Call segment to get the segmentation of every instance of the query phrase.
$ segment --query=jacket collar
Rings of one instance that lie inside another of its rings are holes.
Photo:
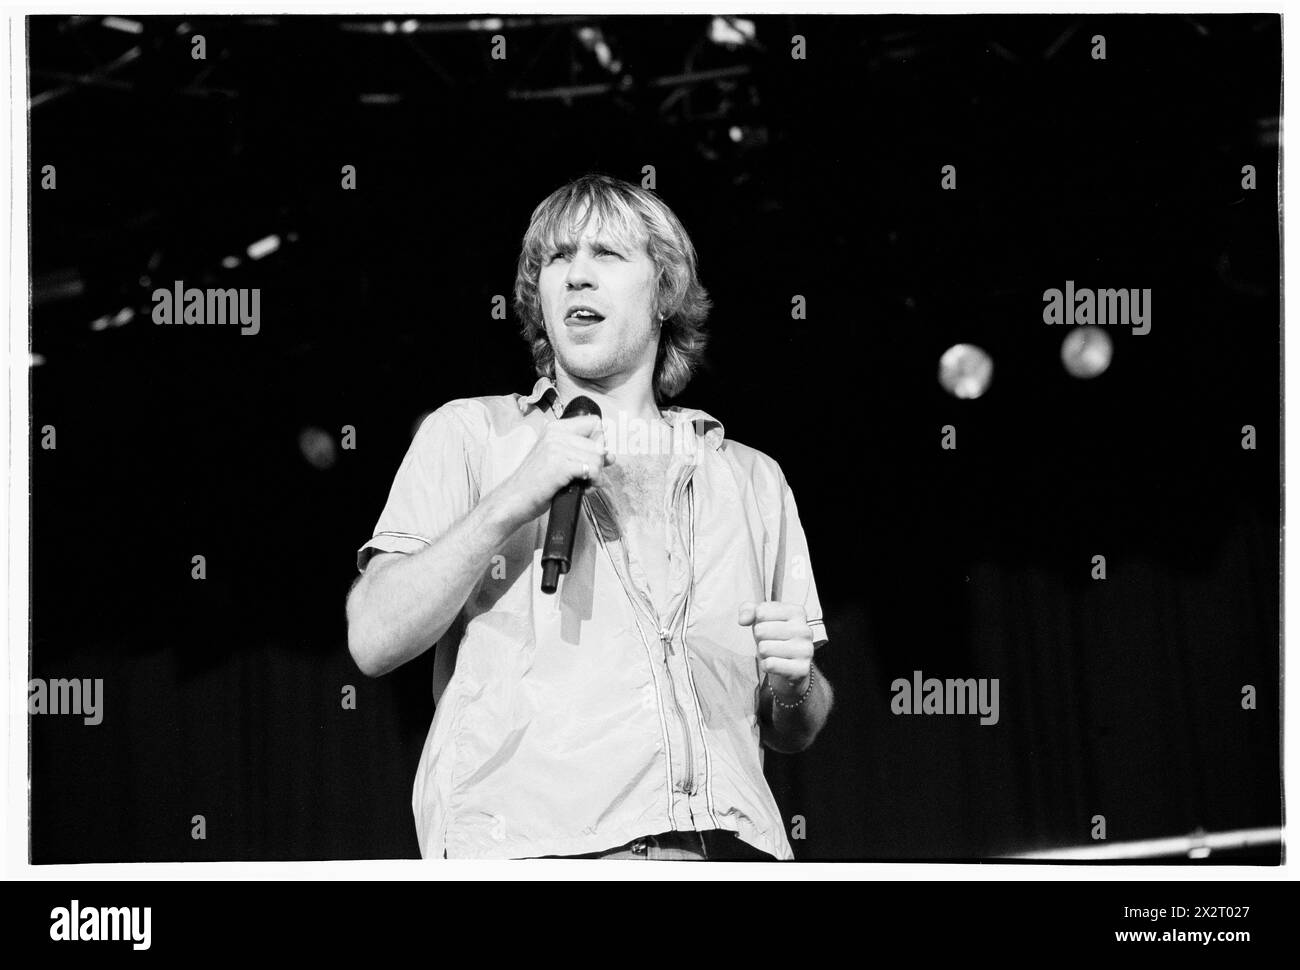
[[[693,423],[696,435],[716,450],[720,449],[725,439],[725,429],[721,422],[699,408],[684,408],[674,405],[660,410],[674,426],[687,422]],[[539,408],[558,416],[558,392],[553,382],[547,376],[542,376],[535,383],[531,393],[520,400],[520,409],[525,414],[532,408]]]

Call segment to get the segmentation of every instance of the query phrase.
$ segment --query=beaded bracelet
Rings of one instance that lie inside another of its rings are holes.
[[[802,705],[811,692],[814,682],[815,665],[810,664],[809,677],[808,683],[799,700],[792,704],[782,702],[771,685],[770,680],[767,681],[767,686],[769,691],[772,695],[774,703],[778,706],[784,709],[791,710],[796,709]]]

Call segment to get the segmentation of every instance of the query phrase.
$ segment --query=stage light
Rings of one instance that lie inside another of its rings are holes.
[[[32,285],[32,297],[34,305],[39,305],[60,300],[77,298],[85,293],[85,283],[76,268],[66,268],[42,274],[34,279]]]
[[[240,265],[241,261],[239,257],[232,255],[224,257],[221,261],[221,266],[226,269],[232,269],[236,268]]]
[[[1109,366],[1113,355],[1113,345],[1110,337],[1102,328],[1094,326],[1086,326],[1074,330],[1065,337],[1061,349],[1061,357],[1064,367],[1071,376],[1083,379],[1094,378],[1105,372]]]
[[[993,371],[993,360],[982,348],[969,344],[957,344],[945,351],[939,362],[939,382],[944,389],[958,399],[977,399],[986,392],[991,382]]]
[[[106,16],[101,21],[101,25],[106,28],[126,33],[135,34],[139,34],[143,32],[143,26],[140,22],[114,16]]]
[[[335,464],[337,459],[337,448],[333,437],[327,432],[319,427],[309,426],[299,433],[298,442],[301,453],[308,463],[318,470],[327,470]]]
[[[621,62],[614,59],[611,50],[600,29],[587,26],[580,28],[577,32],[578,38],[585,48],[594,55],[601,67],[613,73],[619,73],[622,68]]]
[[[737,126],[733,126],[729,128],[728,134],[731,141],[737,143],[741,142],[744,136],[743,130]]]
[[[247,254],[251,260],[258,260],[277,251],[280,246],[280,239],[278,235],[273,234],[251,244],[247,249]]]
[[[418,21],[413,19],[409,19],[402,22],[399,27],[401,33],[408,34],[416,32],[419,26]]]
[[[136,312],[130,307],[124,307],[112,316],[106,314],[93,320],[90,325],[93,331],[103,331],[112,327],[119,327],[132,320]]]
[[[754,39],[755,33],[755,27],[752,21],[739,18],[714,17],[709,27],[709,39],[713,42],[722,46],[733,47],[743,46]]]
[[[40,366],[46,363],[46,358],[44,355],[37,353],[31,353],[29,359],[30,366],[35,367]]]
[[[472,20],[468,21],[468,26],[469,30],[497,31],[501,30],[503,26],[503,20],[500,18],[489,18],[482,20]]]

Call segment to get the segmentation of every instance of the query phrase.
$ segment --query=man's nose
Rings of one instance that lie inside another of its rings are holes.
[[[574,254],[569,263],[568,269],[565,280],[566,288],[572,290],[576,289],[591,288],[595,286],[595,279],[592,271],[592,264],[583,253],[579,252]]]

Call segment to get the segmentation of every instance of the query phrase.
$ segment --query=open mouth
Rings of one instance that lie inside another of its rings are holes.
[[[563,321],[568,325],[582,325],[595,324],[606,318],[593,308],[581,305],[568,308]]]

